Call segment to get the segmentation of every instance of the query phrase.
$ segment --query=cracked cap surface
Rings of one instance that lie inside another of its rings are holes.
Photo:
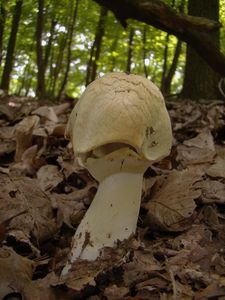
[[[172,133],[170,119],[165,104],[164,99],[159,89],[149,80],[141,76],[137,75],[113,72],[95,80],[88,86],[71,113],[66,130],[66,135],[72,142],[75,154],[86,154],[104,145],[115,143],[120,143],[128,145],[135,149],[141,157],[153,162],[161,159],[170,153],[172,142]]]

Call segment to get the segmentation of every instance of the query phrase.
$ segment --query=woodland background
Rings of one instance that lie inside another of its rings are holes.
[[[150,300],[225,300],[225,96],[225,0],[63,0],[0,0],[0,299],[57,300]],[[62,277],[61,272],[67,261],[71,248],[71,240],[76,229],[90,205],[98,187],[98,182],[83,168],[76,163],[71,145],[64,137],[65,127],[72,108],[87,85],[96,78],[110,71],[125,71],[145,76],[157,84],[164,94],[173,129],[173,145],[170,155],[158,163],[152,165],[144,174],[141,205],[136,236],[112,249],[105,249],[104,257],[93,262],[77,260],[67,277]]]
[[[166,96],[173,94],[178,94],[183,98],[204,99],[215,99],[222,96],[218,85],[225,73],[225,8],[225,0],[191,0],[139,1],[129,0],[122,2],[118,1],[90,0],[67,0],[63,1],[51,0],[39,0],[35,1],[25,0],[0,0],[0,88],[18,96],[38,96],[39,98],[58,99],[66,94],[72,97],[78,97],[84,89],[86,85],[99,76],[112,71],[122,71],[135,73],[146,76],[158,85]],[[199,16],[204,18],[195,18],[191,16]],[[101,7],[96,2],[106,6]]]

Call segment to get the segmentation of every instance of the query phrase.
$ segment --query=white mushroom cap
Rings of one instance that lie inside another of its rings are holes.
[[[70,117],[66,130],[66,135],[72,142],[74,151],[77,156],[85,155],[89,156],[92,151],[98,156],[112,152],[111,148],[114,143],[115,150],[124,147],[132,147],[143,158],[151,162],[157,161],[168,155],[170,152],[172,140],[172,133],[170,121],[163,97],[159,89],[149,80],[143,77],[136,75],[116,72],[107,74],[91,83],[86,89],[74,109]]]

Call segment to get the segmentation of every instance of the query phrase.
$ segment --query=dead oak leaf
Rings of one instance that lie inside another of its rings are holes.
[[[44,299],[49,300],[54,300],[55,298],[52,292],[48,286],[43,286],[36,284],[32,279],[32,275],[34,267],[34,263],[30,260],[17,254],[14,250],[8,247],[4,247],[0,249],[0,299],[12,299],[14,294],[20,299],[25,299],[40,300]]]
[[[31,235],[38,241],[50,238],[56,230],[56,226],[55,222],[50,198],[39,189],[38,180],[25,177],[24,178],[4,176],[3,174],[0,178],[1,189],[0,192],[0,213],[0,223],[4,222],[9,216],[16,215],[11,221],[7,228],[8,232],[13,231],[22,231],[28,240]],[[24,212],[24,214],[18,216],[18,212]]]
[[[136,284],[144,281],[148,279],[149,278],[149,274],[156,274],[156,273],[161,271],[163,268],[159,262],[154,258],[153,254],[148,251],[142,250],[135,250],[132,257],[132,260],[124,265],[123,267],[124,271],[123,277],[125,285],[126,286],[132,286]]]
[[[198,198],[200,196],[201,192],[194,187],[194,182],[195,183],[201,179],[201,173],[198,174],[197,169],[188,169],[181,171],[174,170],[167,176],[161,176],[158,180],[155,190],[153,188],[152,198],[146,205],[148,212],[147,223],[149,223],[150,227],[158,227],[165,230],[174,231],[179,231],[185,229],[183,222],[187,220],[192,216],[196,206],[194,199]]]
[[[32,261],[29,260],[17,254],[12,249],[7,247],[0,248],[0,279],[1,277],[0,284],[0,299],[6,299],[6,297],[12,293],[19,293],[22,297],[26,296],[26,288],[31,282],[33,265]]]
[[[201,189],[201,201],[204,203],[213,203],[224,204],[225,202],[225,184],[215,180],[204,180],[206,181],[201,181],[195,184],[195,187]]]
[[[59,170],[57,166],[53,165],[44,165],[38,170],[37,175],[38,180],[42,191],[50,191],[54,188],[61,182],[64,180],[63,175]]]
[[[215,160],[214,164],[207,169],[206,174],[210,176],[211,177],[215,178],[218,177],[225,178],[225,159],[219,156],[217,156]]]
[[[15,134],[16,143],[16,147],[15,160],[16,162],[20,161],[23,154],[25,150],[32,146],[32,137],[34,128],[39,124],[40,120],[41,119],[37,116],[30,116],[26,117],[21,121],[15,125],[14,136]]]
[[[73,228],[79,224],[83,217],[87,209],[85,204],[91,202],[94,196],[96,188],[96,184],[91,182],[85,188],[80,190],[76,190],[71,193],[67,194],[58,194],[54,193],[50,195],[52,202],[53,209],[57,209],[57,224],[59,229],[64,222],[68,227]]]
[[[177,156],[176,160],[181,163],[183,167],[193,164],[197,164],[211,162],[216,153],[213,139],[212,135],[210,131],[203,131],[194,138],[189,140],[185,140],[182,144],[177,146]]]

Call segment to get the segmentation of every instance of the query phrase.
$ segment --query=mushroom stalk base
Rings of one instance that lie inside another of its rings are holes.
[[[101,249],[105,247],[111,247],[115,246],[118,240],[122,241],[128,238],[135,232],[139,213],[141,198],[143,175],[143,173],[127,173],[117,173],[105,178],[102,182],[100,182],[98,190],[89,208],[77,229],[72,242],[72,249],[69,261],[63,270],[63,275],[67,273],[71,267],[72,263],[77,259],[95,260],[101,253]]]

